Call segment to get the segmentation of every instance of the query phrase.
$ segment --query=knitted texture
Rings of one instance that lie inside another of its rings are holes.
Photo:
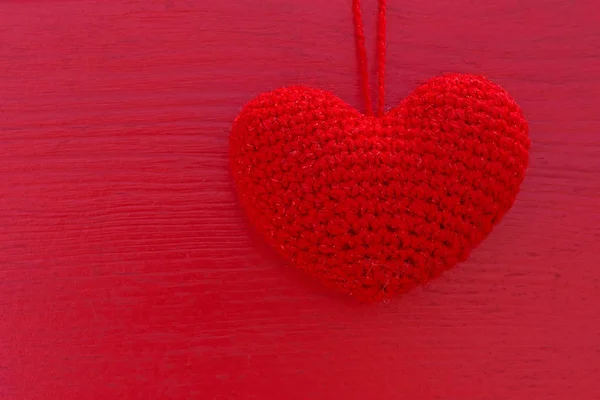
[[[364,116],[329,92],[298,86],[283,88],[260,95],[246,105],[234,123],[230,138],[230,163],[239,199],[251,223],[283,257],[327,286],[365,301],[383,300],[393,294],[406,291],[427,281],[467,258],[472,249],[486,237],[514,202],[528,163],[529,140],[527,124],[517,104],[502,88],[481,76],[449,74],[431,80],[418,88],[397,107],[380,117]]]

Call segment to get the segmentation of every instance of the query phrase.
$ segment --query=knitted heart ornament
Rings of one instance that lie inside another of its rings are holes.
[[[230,138],[230,163],[239,199],[251,223],[284,258],[327,286],[365,301],[381,300],[427,281],[466,258],[474,247],[484,239],[513,203],[523,180],[528,160],[529,141],[527,124],[517,104],[502,88],[482,77],[460,74],[449,74],[431,80],[418,88],[395,108],[377,116],[361,114],[329,92],[298,86],[284,88],[260,95],[246,105],[234,123]]]
[[[241,203],[253,225],[286,259],[327,285],[365,300],[378,300],[426,281],[466,258],[471,250],[484,238],[514,202],[527,165],[529,142],[526,123],[516,103],[498,86],[483,78],[467,75],[446,75],[432,80],[417,89],[398,106],[380,118],[361,114],[330,93],[321,90],[298,87],[285,88],[261,95],[246,106],[235,121],[230,139],[231,167]]]

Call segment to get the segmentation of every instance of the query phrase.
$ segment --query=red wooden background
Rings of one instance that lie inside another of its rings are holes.
[[[388,106],[392,106],[425,79],[447,71],[483,73],[504,86],[520,102],[530,122],[533,142],[531,167],[515,207],[469,261],[426,286],[383,305],[362,306],[330,294],[285,265],[252,236],[237,206],[227,167],[227,130],[243,104],[261,91],[299,82],[332,90],[349,103],[360,106],[349,0],[67,1],[4,1],[0,3],[0,400],[61,399],[380,399],[600,399],[600,112],[600,13],[597,1],[521,0],[475,1],[469,0],[389,1]],[[374,38],[375,0],[363,0],[369,45]]]

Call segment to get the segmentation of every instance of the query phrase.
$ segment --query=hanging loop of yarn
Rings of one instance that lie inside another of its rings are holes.
[[[528,163],[530,143],[527,123],[518,104],[504,89],[482,76],[454,73],[435,77],[418,87],[397,106],[385,113],[386,0],[379,0],[377,31],[377,99],[375,108],[371,101],[364,31],[359,0],[353,0],[352,7],[361,90],[366,112],[362,114],[328,91],[296,85],[261,94],[246,104],[234,121],[230,136],[230,167],[240,203],[251,224],[286,261],[328,287],[366,302],[383,300],[427,282],[466,259],[474,248],[485,239],[512,206],[520,189]]]
[[[369,73],[362,14],[360,0],[354,0],[352,5],[357,55],[360,72],[363,99],[365,103],[367,115],[373,115],[373,108],[371,102],[371,97],[369,81]],[[377,99],[377,115],[381,117],[384,113],[385,101],[385,72],[386,32],[386,0],[378,0],[377,40],[377,49],[376,53],[378,86]]]

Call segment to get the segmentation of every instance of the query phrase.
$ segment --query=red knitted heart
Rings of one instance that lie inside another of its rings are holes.
[[[452,74],[435,78],[418,88],[397,107],[381,117],[364,116],[327,91],[302,87],[290,87],[263,94],[247,104],[235,121],[230,139],[231,168],[241,203],[253,225],[286,259],[330,287],[365,300],[380,300],[425,282],[466,258],[472,249],[483,240],[514,202],[528,162],[529,141],[527,124],[518,106],[502,88],[482,77]]]

